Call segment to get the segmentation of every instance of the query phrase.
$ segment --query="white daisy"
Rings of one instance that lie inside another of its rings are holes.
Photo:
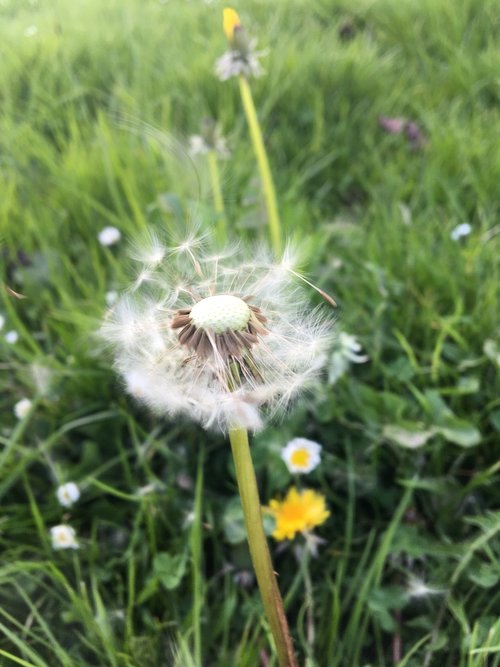
[[[52,547],[56,550],[67,549],[78,549],[79,545],[76,539],[76,532],[73,528],[65,524],[61,524],[51,528],[50,531],[52,543]]]
[[[32,406],[32,401],[27,398],[23,398],[16,403],[14,407],[14,413],[17,418],[21,420],[25,418],[29,412]]]
[[[61,506],[65,507],[69,507],[73,505],[80,497],[80,492],[79,488],[76,483],[72,482],[67,482],[57,488],[56,493],[57,499]]]
[[[457,241],[461,238],[467,236],[471,233],[472,229],[471,225],[468,223],[462,223],[455,227],[451,232],[450,236],[452,240]]]
[[[7,332],[4,337],[5,341],[9,344],[15,344],[17,343],[19,339],[19,335],[17,331],[13,330],[12,330],[8,332]]]
[[[104,246],[110,246],[115,244],[119,242],[121,238],[121,233],[116,227],[110,226],[105,227],[99,232],[98,237],[99,243]]]
[[[295,438],[288,442],[281,452],[281,456],[287,467],[291,473],[309,473],[319,465],[321,458],[320,454],[322,447],[317,443],[308,439],[302,438]]]

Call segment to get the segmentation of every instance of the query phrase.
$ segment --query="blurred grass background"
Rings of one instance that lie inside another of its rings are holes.
[[[500,402],[498,398],[498,185],[500,181],[499,46],[500,11],[496,0],[281,1],[272,5],[254,0],[236,6],[248,31],[268,53],[263,60],[267,74],[251,83],[267,143],[286,234],[305,250],[307,274],[341,304],[337,330],[356,335],[370,358],[284,420],[255,438],[253,448],[263,501],[283,493],[292,481],[278,454],[289,438],[304,435],[324,444],[323,464],[303,482],[325,493],[333,515],[319,533],[326,541],[309,565],[314,589],[315,647],[308,646],[302,572],[291,549],[277,551],[274,557],[298,651],[309,666],[500,666],[499,461]],[[127,243],[150,228],[173,230],[192,217],[207,228],[215,221],[203,162],[191,163],[183,147],[206,115],[217,119],[230,142],[232,157],[222,164],[223,190],[232,234],[250,242],[267,234],[255,166],[235,81],[220,83],[213,74],[214,61],[226,49],[219,2],[4,0],[0,1],[0,225],[3,281],[26,300],[2,291],[0,477],[0,664],[53,666],[276,665],[267,652],[268,632],[254,585],[243,586],[249,563],[234,500],[236,491],[227,442],[190,424],[156,421],[123,393],[107,355],[98,350],[92,336],[105,310],[105,294],[131,282]],[[51,550],[48,529],[66,517],[77,530],[82,549],[70,554]],[[420,128],[422,144],[414,150],[405,135],[384,132],[379,117],[404,117]],[[82,500],[64,514],[53,491],[68,479],[82,486]],[[119,227],[124,239],[114,248],[101,247],[96,236],[106,224]],[[29,416],[17,421],[12,406],[24,396],[35,401]],[[471,224],[471,234],[457,241],[450,234],[461,223]],[[19,341],[10,345],[3,336],[14,329]]]

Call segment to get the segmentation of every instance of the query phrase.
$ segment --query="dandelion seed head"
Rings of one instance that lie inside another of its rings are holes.
[[[172,418],[183,415],[200,423],[205,427],[226,430],[237,425],[254,431],[262,428],[267,418],[283,416],[294,399],[317,382],[325,364],[332,339],[332,320],[325,308],[321,311],[309,308],[307,287],[293,285],[294,277],[288,272],[279,271],[264,253],[254,253],[255,262],[245,261],[243,249],[233,248],[214,251],[205,235],[192,235],[186,239],[166,248],[164,261],[149,270],[150,278],[120,299],[108,313],[101,328],[101,335],[113,348],[117,370],[123,377],[127,391],[159,414]]]
[[[225,81],[231,78],[242,75],[249,78],[253,77],[256,78],[260,77],[264,72],[259,59],[268,52],[262,50],[257,52],[255,49],[256,43],[252,39],[248,53],[243,53],[237,50],[229,50],[217,59],[215,66],[215,72],[220,81]]]

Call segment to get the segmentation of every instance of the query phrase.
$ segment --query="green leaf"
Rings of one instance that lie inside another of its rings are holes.
[[[179,586],[186,569],[186,559],[183,553],[173,556],[168,553],[160,553],[155,558],[153,564],[153,570],[154,574],[164,587],[168,590],[173,590]]]
[[[497,342],[491,339],[486,339],[483,345],[483,351],[486,356],[498,367],[500,367],[500,347]]]
[[[500,578],[500,570],[498,565],[491,565],[486,563],[474,562],[473,567],[469,573],[468,571],[468,578],[475,584],[483,588],[490,588],[497,585]]]
[[[412,449],[416,449],[425,445],[427,441],[435,435],[436,429],[423,429],[421,424],[407,422],[403,425],[389,424],[385,425],[383,429],[383,437],[405,448]]]
[[[456,389],[458,394],[470,394],[477,393],[480,389],[480,380],[476,377],[471,376],[467,377],[461,377],[458,382]]]
[[[159,580],[153,576],[148,578],[146,582],[144,587],[140,593],[137,598],[137,604],[141,605],[150,598],[158,591],[159,587]]]
[[[246,538],[246,532],[244,522],[244,516],[239,497],[234,497],[227,502],[223,517],[223,528],[226,540],[231,544],[237,544],[244,541]]]
[[[481,440],[481,433],[474,425],[467,421],[453,416],[449,416],[444,421],[445,423],[436,426],[436,430],[448,441],[463,447],[471,447],[479,444]]]

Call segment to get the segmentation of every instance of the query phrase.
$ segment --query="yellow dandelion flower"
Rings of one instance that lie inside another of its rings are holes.
[[[271,500],[267,509],[268,513],[274,516],[276,522],[275,529],[272,535],[276,540],[281,541],[287,539],[291,540],[299,533],[307,533],[317,526],[321,525],[331,513],[326,509],[325,496],[310,489],[299,491],[293,486],[288,492],[285,498],[281,501],[275,499]]]
[[[223,29],[226,36],[229,42],[232,42],[234,39],[234,33],[236,28],[241,28],[241,22],[238,13],[234,9],[230,8],[224,8],[223,13]]]

